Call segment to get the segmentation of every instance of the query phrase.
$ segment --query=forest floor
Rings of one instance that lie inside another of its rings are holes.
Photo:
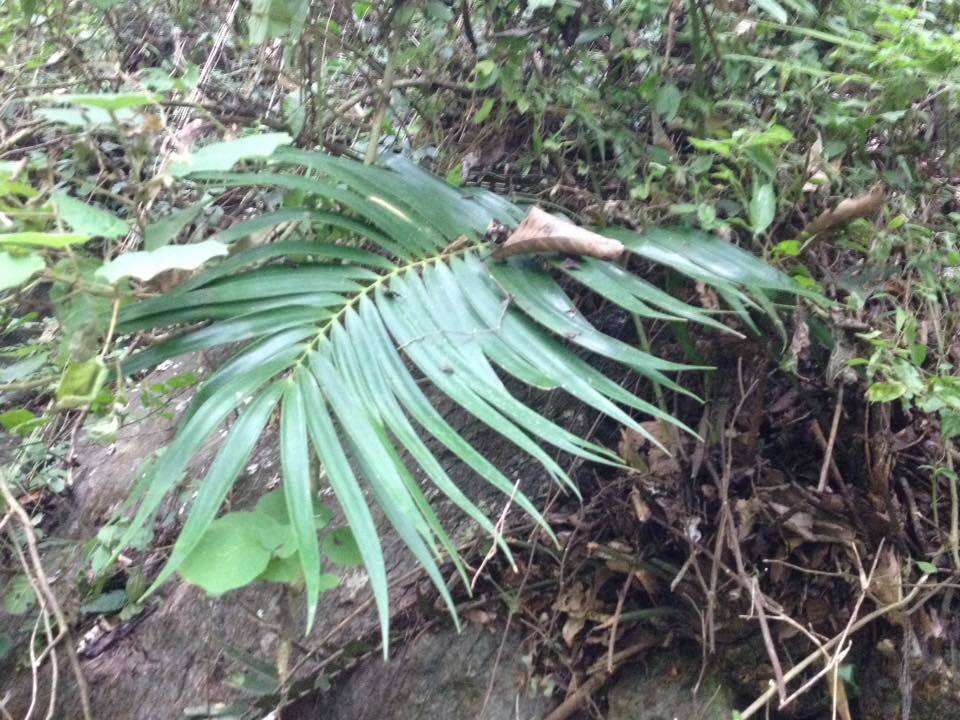
[[[684,377],[699,399],[656,391],[650,399],[695,430],[699,439],[652,420],[643,426],[668,452],[631,430],[570,411],[589,438],[618,452],[624,467],[599,469],[569,460],[583,499],[545,492],[537,499],[560,542],[555,547],[508,502],[493,513],[518,566],[490,553],[489,538],[460,537],[477,586],[455,598],[467,623],[504,639],[496,653],[483,646],[491,678],[503,662],[533,697],[551,698],[544,718],[613,717],[615,677],[626,667],[675,652],[683,661],[658,673],[722,683],[740,717],[959,718],[957,581],[960,577],[960,507],[954,438],[960,434],[960,316],[958,312],[960,186],[953,146],[953,71],[960,44],[899,4],[865,19],[843,2],[806,17],[810,32],[792,31],[743,3],[664,3],[655,21],[589,6],[533,27],[530,15],[461,16],[439,2],[392,32],[393,10],[332,5],[312,14],[299,41],[247,42],[236,4],[208,3],[185,16],[182,8],[116,2],[105,12],[53,1],[42,21],[27,23],[10,8],[0,9],[7,63],[0,71],[0,222],[50,222],[49,193],[69,187],[129,218],[134,232],[103,244],[101,258],[142,245],[148,225],[183,243],[199,241],[281,203],[274,190],[230,191],[212,200],[186,182],[154,182],[154,170],[212,139],[239,137],[252,129],[289,132],[297,144],[360,159],[371,137],[382,155],[401,151],[456,185],[481,187],[569,214],[583,224],[649,226],[683,221],[742,245],[821,294],[826,302],[790,301],[779,308],[782,324],[763,316],[740,337],[655,323],[639,328],[600,297],[579,297],[585,314],[606,333],[673,360],[716,368]],[[128,601],[169,549],[173,529],[158,533],[104,582],[95,553],[110,545],[97,526],[122,498],[85,496],[99,464],[122,486],[134,478],[111,459],[128,421],[163,420],[151,431],[165,434],[194,381],[150,379],[126,394],[139,399],[136,412],[100,407],[57,412],[38,376],[7,373],[20,358],[72,353],[113,333],[95,296],[71,305],[50,291],[53,269],[43,281],[4,296],[3,425],[10,433],[2,464],[21,473],[9,485],[39,539],[42,565],[53,564],[66,543],[83,549],[74,567],[49,572],[75,638],[86,638],[81,667],[146,626],[158,637],[168,627]],[[301,709],[327,695],[319,678],[348,676],[377,649],[370,622],[310,648],[290,676],[251,703],[258,712],[300,696]],[[20,544],[9,507],[0,524],[12,533],[2,552],[4,615],[0,662],[26,676],[43,663],[21,653],[31,588],[17,580]],[[416,578],[399,609],[396,632],[414,646],[420,634],[442,625],[433,591]],[[725,300],[704,284],[682,285],[667,272],[650,268],[651,278],[692,304],[716,311]],[[110,108],[68,103],[73,91],[121,98]],[[177,270],[142,288],[161,293],[186,277]],[[123,93],[156,92],[155,103],[123,107]],[[233,610],[210,610],[202,623],[236,621]],[[343,607],[373,615],[370,603],[351,596]],[[152,444],[121,456],[129,463],[156,450]],[[122,664],[99,667],[100,678],[125,672]],[[233,667],[257,666],[255,660],[232,657]],[[639,67],[652,53],[658,74]],[[452,57],[433,57],[444,42]],[[616,380],[640,386],[632,373]],[[84,290],[82,277],[65,294]]]

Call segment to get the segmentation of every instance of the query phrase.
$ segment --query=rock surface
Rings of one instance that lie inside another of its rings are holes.
[[[609,710],[606,720],[729,720],[735,708],[732,693],[715,677],[707,673],[695,696],[694,689],[698,679],[700,660],[698,656],[665,654],[651,659],[648,663],[631,665],[620,672],[608,695]]]
[[[95,717],[116,720],[165,720],[182,717],[186,709],[233,701],[240,695],[224,681],[237,669],[224,652],[227,644],[269,660],[278,642],[273,627],[281,616],[278,586],[256,585],[217,599],[206,598],[200,591],[175,579],[168,583],[151,612],[120,631],[100,654],[81,663],[90,688]],[[70,542],[58,544],[54,587],[62,596],[87,566],[85,544],[128,494],[142,461],[167,444],[175,432],[176,422],[135,407],[131,416],[146,418],[124,428],[113,445],[85,444],[80,448],[72,498],[60,508],[60,521],[50,536]],[[459,637],[452,630],[416,640],[413,651],[397,649],[406,660],[389,664],[388,676],[395,679],[381,691],[384,698],[403,691],[410,700],[423,699],[425,709],[457,706],[485,693],[492,665],[490,637],[470,631]],[[343,628],[336,641],[343,643],[377,629],[374,609],[354,612],[367,598],[364,576],[356,571],[336,590],[322,595],[317,617],[323,619],[312,637],[303,639],[303,645],[314,648],[324,633],[342,622]],[[540,468],[485,428],[469,425],[462,415],[446,407],[451,422],[509,476],[521,478],[521,486],[534,500],[551,485]],[[251,506],[262,492],[280,479],[276,436],[268,432],[234,492],[232,508]],[[364,666],[335,691],[357,699],[357,704],[344,704],[336,717],[342,720],[367,718],[370,706],[364,699],[373,689],[371,678],[385,676],[382,661],[375,660],[370,672]],[[495,518],[506,499],[439,451],[437,456],[460,487]],[[14,717],[21,717],[30,702],[30,673],[16,672],[11,657],[0,668],[0,696]],[[378,521],[388,572],[395,581],[415,566],[406,550],[381,517]],[[495,696],[485,717],[508,720],[504,697],[512,709],[517,691],[511,660],[498,671]],[[461,687],[469,697],[450,694],[426,696],[421,656],[431,657],[445,672],[443,686],[452,691]],[[437,499],[434,509],[455,540],[464,540],[473,527],[451,504]],[[60,719],[81,717],[69,684],[62,679],[68,668],[63,664],[58,690]],[[186,493],[170,498],[161,516],[163,541],[172,540],[173,526]],[[392,610],[402,611],[419,600],[414,586],[393,585],[391,589]],[[215,442],[199,454],[191,469],[192,481],[201,477],[216,451]],[[156,382],[197,367],[187,362],[152,374],[146,382]],[[0,613],[0,630],[23,637],[23,621]],[[40,699],[44,698],[50,679],[40,674]],[[580,418],[558,407],[568,425]],[[68,598],[63,604],[76,607],[78,598]],[[399,708],[393,718],[409,717]],[[184,400],[174,406],[182,411]]]
[[[373,658],[340,685],[310,704],[298,708],[297,720],[437,720],[449,718],[496,720],[540,720],[557,701],[531,697],[519,684],[525,669],[521,664],[519,639],[513,635],[505,639],[499,664],[497,658],[502,639],[502,631],[474,625],[467,628],[459,635],[451,629],[421,634],[402,648],[388,664]]]

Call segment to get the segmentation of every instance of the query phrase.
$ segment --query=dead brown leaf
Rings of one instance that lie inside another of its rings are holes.
[[[472,608],[463,612],[462,615],[466,620],[472,623],[482,625],[489,625],[496,620],[496,614],[480,608]]]
[[[566,220],[553,216],[537,207],[531,207],[525,219],[508,238],[504,244],[497,247],[492,254],[494,259],[501,260],[512,256],[524,254],[559,253],[588,256],[613,261],[625,251],[623,244],[614,239],[605,237],[580,227]]]
[[[639,471],[646,472],[648,468],[646,460],[643,456],[642,451],[647,442],[646,438],[630,428],[623,427],[621,430],[621,437],[618,447],[618,453],[625,465]]]
[[[809,235],[821,234],[837,226],[855,219],[868,217],[876,213],[880,208],[884,200],[884,193],[882,188],[878,183],[867,194],[842,200],[833,210],[826,210],[804,228],[802,234]]]
[[[869,596],[880,606],[892,605],[903,599],[902,567],[900,559],[895,551],[888,548],[885,549],[874,573],[868,591]],[[891,613],[890,620],[897,623],[904,621],[901,613]]]
[[[579,616],[568,616],[561,630],[562,636],[567,647],[572,647],[576,637],[582,630],[586,623],[585,617]]]
[[[824,169],[826,164],[823,155],[823,143],[821,135],[818,133],[817,138],[811,146],[808,155],[808,159],[806,173],[807,179],[802,189],[804,193],[823,191],[829,187],[829,178]]]
[[[643,499],[638,489],[634,488],[630,493],[630,498],[633,509],[638,521],[642,524],[644,524],[651,518],[651,510],[648,504]]]
[[[661,481],[675,481],[681,470],[680,465],[670,453],[676,454],[676,437],[658,421],[648,421],[640,424],[649,435],[647,437],[630,428],[621,428],[621,438],[618,448],[618,452],[626,465]],[[648,440],[651,437],[664,448],[669,449],[669,454]]]

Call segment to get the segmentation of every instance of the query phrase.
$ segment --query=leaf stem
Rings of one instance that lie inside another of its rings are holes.
[[[471,252],[478,252],[488,247],[491,243],[487,240],[452,249],[445,249],[436,255],[399,266],[387,272],[361,289],[342,306],[340,310],[325,321],[314,338],[307,346],[303,354],[292,367],[299,367],[310,354],[320,343],[335,323],[339,322],[349,309],[355,306],[363,299],[370,296],[376,289],[387,283],[392,279],[408,272],[417,270],[430,264],[444,261],[460,255],[465,255]]]
[[[377,157],[381,127],[387,111],[394,81],[400,34],[398,28],[392,28],[388,51],[388,55],[380,90],[380,99],[376,110],[372,119],[368,144],[364,161],[364,165],[373,165]]]

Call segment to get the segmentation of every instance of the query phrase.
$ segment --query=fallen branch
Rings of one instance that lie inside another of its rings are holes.
[[[837,398],[831,425],[830,434],[824,453],[817,489],[817,493],[822,493],[826,490],[828,474],[831,470],[835,470],[838,476],[840,471],[836,469],[836,465],[833,459],[833,451],[838,431],[840,417],[842,411],[844,387],[840,384],[837,394]]]
[[[836,636],[815,650],[784,674],[784,681],[789,682],[798,676],[818,659],[823,657],[824,653],[844,641],[849,636],[883,616],[910,604],[925,586],[930,576],[924,575],[909,594],[897,602],[878,608],[847,627],[842,633]],[[741,720],[747,720],[757,714],[777,693],[777,687],[772,681],[769,688],[748,707],[740,713]]]
[[[625,661],[657,645],[658,641],[655,637],[650,636],[627,648],[615,654],[612,659],[613,671],[607,670],[607,660],[599,661],[587,680],[581,685],[543,720],[567,720],[595,693],[599,691]]]

